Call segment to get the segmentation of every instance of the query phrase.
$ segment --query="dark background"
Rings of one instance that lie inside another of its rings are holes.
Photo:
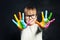
[[[60,2],[57,0],[0,0],[0,26],[1,24],[0,29],[0,40],[19,40],[20,38],[20,32],[21,32],[17,27],[11,20],[13,17],[14,19],[13,15],[14,13],[18,14],[19,11],[23,12],[24,7],[29,4],[32,3],[38,10],[38,16],[42,16],[40,15],[41,11],[49,10],[47,11],[50,12],[52,11],[53,13],[52,19],[53,18],[57,19],[52,23],[48,29],[43,31],[43,40],[60,40],[60,24],[59,26],[60,22],[60,16],[59,18],[60,14]],[[38,17],[38,20],[41,20],[41,17]]]

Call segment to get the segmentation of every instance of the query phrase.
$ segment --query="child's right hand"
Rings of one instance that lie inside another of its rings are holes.
[[[14,18],[15,18],[15,20],[14,19],[12,19],[13,23],[15,23],[21,31],[23,29],[26,28],[27,25],[26,25],[26,23],[24,22],[24,13],[22,13],[22,17],[21,17],[21,12],[19,12],[19,19],[17,17],[16,14],[14,14]],[[16,21],[15,21],[16,20]]]

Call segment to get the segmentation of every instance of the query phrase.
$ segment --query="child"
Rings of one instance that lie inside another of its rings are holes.
[[[37,20],[37,11],[35,7],[31,7],[29,6],[24,9],[25,14],[24,12],[25,16],[25,19],[26,23],[29,23],[27,27],[28,28],[23,29],[21,35],[21,40],[42,40],[42,33],[40,29],[40,32],[37,34],[36,34],[38,29],[38,25],[34,22]]]
[[[21,40],[42,40],[42,31],[44,30],[42,28],[45,28],[45,29],[48,28],[49,25],[50,25],[50,23],[52,23],[55,19],[52,19],[50,22],[51,16],[52,16],[52,13],[50,13],[49,17],[47,18],[47,11],[45,11],[46,14],[45,14],[45,18],[43,12],[42,12],[42,21],[40,22],[37,21],[37,9],[35,7],[27,6],[27,7],[25,7],[25,9],[24,9],[24,14],[22,15],[22,19],[20,18],[20,20],[17,19],[16,15],[14,14],[15,19],[17,20],[15,21],[12,19],[12,20],[17,26],[20,27],[21,30],[23,26],[24,29],[22,30],[22,33],[21,33]],[[25,15],[25,22],[24,22],[24,15]],[[27,26],[26,26],[27,23]],[[21,13],[19,12],[19,13]],[[16,22],[16,21],[18,21]],[[26,22],[26,24],[25,23]],[[20,14],[21,15],[21,14]],[[21,16],[20,16],[21,17]]]

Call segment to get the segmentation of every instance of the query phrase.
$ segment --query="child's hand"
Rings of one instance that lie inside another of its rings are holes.
[[[40,22],[36,21],[37,24],[43,28],[48,28],[49,26],[55,19],[50,20],[52,15],[52,12],[50,12],[50,14],[48,18],[47,17],[47,9],[45,12],[45,18],[43,12],[41,12],[42,14],[42,21]]]
[[[26,23],[24,22],[24,13],[22,13],[22,17],[21,17],[21,12],[19,12],[19,19],[17,18],[16,14],[14,14],[14,18],[15,18],[15,20],[13,19],[12,20],[18,27],[21,30],[25,28],[26,28],[27,25],[26,25]],[[16,21],[15,21],[16,20]]]

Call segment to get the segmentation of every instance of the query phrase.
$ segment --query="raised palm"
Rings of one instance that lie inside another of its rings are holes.
[[[22,13],[22,17],[21,17],[21,12],[19,12],[19,19],[17,17],[16,14],[14,14],[14,18],[15,18],[15,20],[14,19],[12,19],[13,23],[15,23],[20,30],[22,30],[22,29],[26,28],[27,25],[26,25],[26,23],[24,22],[24,13]],[[16,20],[16,21],[15,21]]]
[[[42,14],[42,21],[40,22],[36,21],[36,22],[40,27],[44,28],[48,28],[51,23],[55,20],[55,18],[51,20],[50,20],[52,16],[52,12],[51,11],[49,17],[47,17],[47,13],[48,14],[46,9],[45,14],[45,18],[43,12],[41,12]]]

